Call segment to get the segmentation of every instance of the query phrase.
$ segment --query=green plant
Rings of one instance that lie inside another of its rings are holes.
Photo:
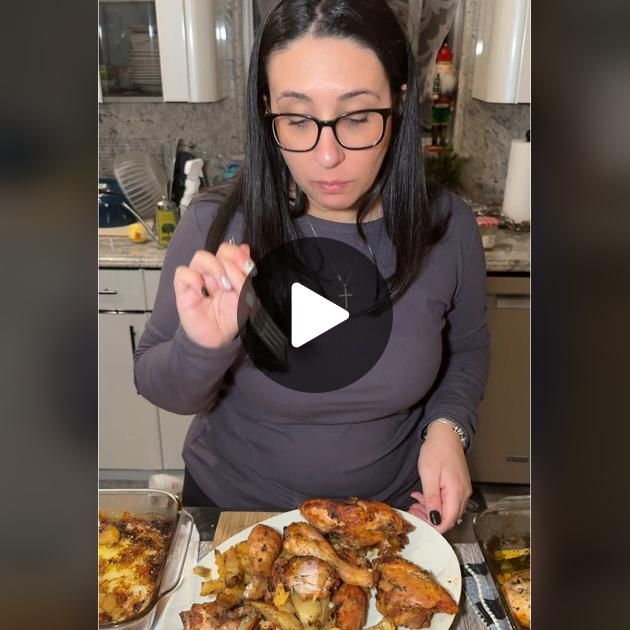
[[[437,183],[454,192],[461,192],[462,188],[462,170],[465,159],[454,152],[451,147],[447,149],[433,154],[425,154],[424,158],[425,172],[427,180]]]

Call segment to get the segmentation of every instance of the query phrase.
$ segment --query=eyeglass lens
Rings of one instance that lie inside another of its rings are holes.
[[[335,127],[337,138],[342,145],[349,149],[370,147],[379,141],[383,132],[384,118],[379,112],[361,112],[338,118]],[[316,145],[318,137],[318,124],[313,120],[299,116],[287,114],[276,117],[273,122],[276,137],[280,145],[285,149],[303,151],[312,149]]]

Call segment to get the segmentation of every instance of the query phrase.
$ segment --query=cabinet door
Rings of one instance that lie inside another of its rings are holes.
[[[99,46],[99,71],[101,88],[106,101],[110,100],[161,101],[162,92],[160,58],[162,43],[156,19],[155,0],[99,0],[98,42]],[[173,4],[182,4],[172,0],[168,0]]]
[[[157,408],[136,393],[133,377],[133,347],[144,329],[145,314],[122,313],[118,314],[100,313],[99,318],[99,440],[100,469],[133,469],[154,470],[162,468],[161,449]]]
[[[491,337],[491,360],[489,377],[484,398],[479,409],[479,426],[468,455],[472,481],[484,482],[525,484],[529,482],[530,414],[530,377],[529,296],[513,294],[489,295],[487,316],[489,330]]]
[[[152,312],[159,287],[159,282],[161,274],[161,270],[151,269],[144,269],[144,285],[147,309]]]
[[[168,470],[184,470],[184,461],[181,455],[184,441],[191,422],[194,416],[188,416],[178,415],[159,408],[159,419],[162,449],[162,456],[164,468]]]
[[[159,46],[159,52],[164,99],[167,102],[212,102],[220,100],[227,95],[227,88],[225,62],[227,51],[227,31],[229,26],[225,3],[219,3],[214,0],[155,0]]]

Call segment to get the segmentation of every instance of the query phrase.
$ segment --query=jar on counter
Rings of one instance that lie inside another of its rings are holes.
[[[483,246],[483,248],[488,250],[493,249],[496,243],[496,236],[499,224],[499,218],[492,216],[477,216],[476,219],[480,232]]]

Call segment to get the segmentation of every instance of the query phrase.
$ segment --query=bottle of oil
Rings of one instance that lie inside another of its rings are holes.
[[[155,227],[160,247],[166,248],[170,242],[178,220],[178,210],[176,204],[164,196],[157,204]]]

